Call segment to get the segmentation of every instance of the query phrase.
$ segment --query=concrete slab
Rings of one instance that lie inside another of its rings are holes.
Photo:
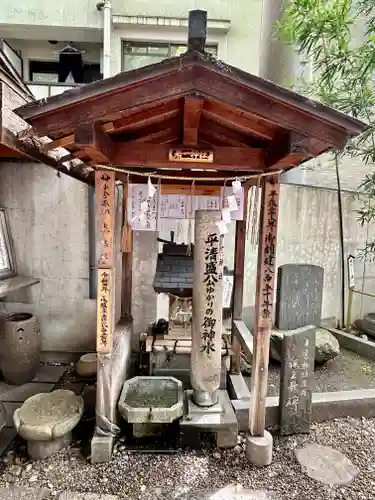
[[[19,386],[10,385],[4,382],[0,382],[0,401],[7,402],[23,402],[30,397],[36,394],[45,392],[49,392],[54,389],[54,384],[44,383],[37,383],[33,382]]]
[[[1,456],[4,452],[9,446],[17,434],[16,430],[13,428],[3,428],[0,434],[0,454]]]
[[[15,410],[21,407],[23,403],[21,402],[14,403],[10,402],[5,402],[4,405],[6,422],[5,426],[8,427],[14,427],[13,415],[14,415]]]
[[[230,401],[227,391],[218,391],[218,404],[209,408],[202,408],[195,405],[192,400],[192,391],[190,390],[185,392],[187,400],[188,414],[181,419],[180,423],[180,427],[183,432],[191,433],[210,432],[216,433],[218,447],[234,447],[237,443],[238,428],[237,419]]]
[[[59,495],[58,500],[120,500],[118,499],[121,498],[116,495],[103,494],[89,493],[64,492]]]
[[[335,336],[339,343],[341,348],[344,348],[356,353],[368,359],[375,360],[375,343],[371,341],[365,340],[361,338],[334,328],[325,327]]]
[[[43,500],[49,497],[50,490],[43,488],[25,488],[14,487],[10,488],[0,488],[0,500]]]
[[[312,393],[312,422],[321,422],[331,420],[335,418],[349,417],[356,418],[364,417],[368,418],[375,417],[375,389],[364,389],[360,390],[320,393]],[[249,419],[249,400],[232,400],[231,402],[234,409],[240,431],[247,431]],[[266,404],[266,427],[278,425],[279,397],[267,397]]]
[[[228,374],[228,392],[231,399],[236,400],[241,399],[250,400],[250,392],[248,387],[242,375],[243,374],[236,375],[238,374]]]
[[[56,366],[45,365],[41,366],[32,382],[53,383],[57,383],[63,375],[68,368],[67,366]]]
[[[312,443],[307,445],[300,449],[296,450],[295,455],[303,470],[309,477],[324,484],[331,485],[340,485],[347,484],[353,481],[360,471],[344,454],[330,447],[320,445],[316,443]]]

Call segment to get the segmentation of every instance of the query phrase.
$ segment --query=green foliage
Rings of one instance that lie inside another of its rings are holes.
[[[375,89],[374,85],[375,55],[375,0],[290,0],[287,5],[284,18],[279,27],[280,36],[287,42],[293,45],[302,58],[311,62],[313,69],[313,82],[309,82],[307,93],[324,103],[367,122],[370,126],[360,137],[350,142],[344,153],[353,157],[358,157],[366,164],[375,164]],[[375,173],[366,177],[359,189],[365,195],[362,209],[358,211],[359,221],[361,225],[375,220]],[[375,242],[369,242],[362,254],[375,260]]]

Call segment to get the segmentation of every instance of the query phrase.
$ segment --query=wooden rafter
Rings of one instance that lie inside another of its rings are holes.
[[[203,105],[203,98],[193,96],[189,96],[184,99],[183,126],[183,144],[190,146],[196,146],[198,142],[198,133]]]
[[[115,144],[97,122],[96,124],[86,123],[78,126],[75,132],[75,144],[78,149],[82,150],[91,158],[98,163],[110,163],[110,159],[113,153]]]
[[[178,117],[176,117],[161,123],[155,123],[147,127],[129,133],[121,136],[121,140],[128,142],[132,141],[135,142],[145,142],[162,141],[166,136],[168,137],[172,136],[176,139],[173,140],[178,140],[180,136],[180,121]]]
[[[99,96],[95,101],[95,105],[89,101],[84,102],[79,105],[78,117],[72,110],[70,105],[55,111],[53,120],[45,120],[45,116],[36,120],[35,126],[39,134],[49,136],[56,134],[63,135],[68,135],[72,133],[77,123],[103,121],[103,117],[116,113],[120,113],[124,110],[128,110],[134,113],[148,106],[153,106],[158,104],[162,104],[167,100],[177,99],[193,92],[194,90],[189,72],[182,70],[172,78],[170,74],[164,76],[155,81],[144,81],[130,88],[119,98],[118,92],[117,94]]]
[[[269,151],[266,151],[266,167],[271,168],[274,170],[287,170],[291,168],[296,167],[330,149],[330,145],[322,141],[304,136],[297,133],[291,133],[288,138],[282,134],[278,141],[279,142],[269,148]]]
[[[108,132],[112,132],[113,134],[122,133],[131,130],[136,130],[146,126],[152,125],[155,123],[159,123],[163,121],[167,121],[176,116],[180,111],[179,105],[177,100],[173,100],[162,104],[121,118],[112,122],[112,130],[107,129]]]
[[[244,112],[238,111],[235,112],[232,108],[221,103],[209,101],[204,101],[203,116],[221,125],[236,129],[241,132],[250,134],[261,139],[270,141],[274,138],[274,133],[273,129],[262,124],[259,119],[254,118],[252,119],[246,116]]]
[[[239,147],[245,147],[249,146],[249,140],[250,138],[243,134],[236,132],[221,125],[217,123],[212,122],[206,119],[201,119],[201,130],[206,138],[211,138],[219,141],[223,144],[230,146]]]
[[[195,77],[195,90],[209,100],[221,101],[228,105],[243,111],[253,113],[259,117],[271,121],[277,126],[281,128],[293,130],[318,139],[323,139],[332,146],[343,147],[346,143],[350,136],[348,132],[338,126],[317,119],[313,116],[306,113],[304,117],[300,110],[291,107],[280,101],[274,100],[269,96],[258,92],[252,88],[238,85],[220,73],[213,75],[206,69],[200,68],[200,76]]]

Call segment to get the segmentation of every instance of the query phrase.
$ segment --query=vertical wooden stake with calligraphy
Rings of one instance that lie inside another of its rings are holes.
[[[107,354],[111,353],[112,332],[114,320],[114,250],[115,210],[115,173],[103,170],[95,171],[96,205],[96,260],[98,271],[97,323],[97,350],[98,354]]]
[[[253,354],[251,388],[249,432],[253,436],[264,436],[265,414],[267,392],[270,334],[272,322],[276,259],[276,250],[280,184],[277,176],[269,176],[264,179],[262,187],[262,193],[259,230],[259,239],[257,272],[256,295],[254,318]]]
[[[239,341],[234,335],[234,330],[233,321],[242,319],[243,300],[244,278],[245,249],[248,203],[248,193],[250,185],[247,182],[244,186],[244,213],[243,220],[236,221],[235,243],[234,264],[233,302],[232,307],[232,348],[233,354],[231,357],[230,369],[232,374],[240,374],[241,345]]]

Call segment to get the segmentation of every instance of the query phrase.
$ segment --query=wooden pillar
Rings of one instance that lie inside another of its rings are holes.
[[[220,385],[221,369],[221,344],[222,322],[223,288],[223,238],[218,231],[217,224],[221,219],[221,210],[196,210],[195,215],[194,279],[193,300],[193,311],[191,363],[191,384],[193,388],[193,400],[199,406],[211,406],[217,402],[217,391]]]
[[[121,293],[121,317],[124,318],[131,315],[132,293],[132,276],[133,254],[133,233],[128,220],[128,212],[127,208],[129,193],[129,184],[125,183],[123,187],[123,216],[122,237],[121,241],[122,261]]]
[[[280,187],[278,177],[272,176],[263,178],[259,230],[259,239],[255,309],[254,314],[253,353],[251,387],[249,431],[252,436],[264,436],[265,412],[267,392],[270,334],[272,319],[274,297],[277,231]]]
[[[250,186],[247,182],[244,186],[244,213],[243,220],[236,221],[235,241],[234,262],[234,275],[233,292],[232,315],[232,326],[231,330],[232,334],[232,352],[230,370],[232,374],[240,374],[241,345],[235,335],[234,320],[242,320],[243,300],[244,276],[245,250],[246,242],[247,212],[248,214],[248,195]]]
[[[115,282],[114,270],[115,252],[114,248],[115,214],[115,173],[103,170],[97,170],[95,174],[96,202],[95,216],[96,224],[96,260],[98,272],[97,313],[97,350],[98,354],[110,354],[112,349],[112,335],[115,320],[114,309],[115,302],[114,298]]]

